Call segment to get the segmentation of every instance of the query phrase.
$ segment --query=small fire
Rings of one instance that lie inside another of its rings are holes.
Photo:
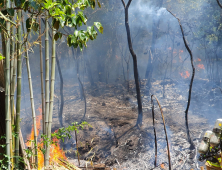
[[[200,69],[205,69],[204,65],[203,64],[199,64],[196,66]]]
[[[169,46],[168,50],[172,50],[171,46],[170,48]]]
[[[201,59],[199,58],[196,60],[201,61]]]
[[[65,157],[65,152],[60,148],[59,141],[57,138],[54,138],[52,139],[54,143],[55,142],[57,144],[52,144],[50,148],[50,163],[53,161],[57,162],[58,160],[58,158],[63,159],[67,159],[66,155]]]
[[[59,141],[57,138],[54,138],[52,139],[55,144],[51,144],[50,149],[50,164],[54,162],[59,162],[58,159],[58,158],[67,160],[66,156],[65,155],[65,151],[64,151],[60,148]],[[41,170],[44,166],[44,156],[40,148],[43,148],[43,143],[39,142],[41,143],[38,143],[38,169]],[[41,127],[42,113],[42,108],[40,107],[37,109],[40,113],[40,115],[36,117],[36,121],[37,133],[38,136]],[[29,147],[31,147],[31,141],[35,140],[34,139],[34,130],[32,126],[32,130],[30,135],[28,136],[26,144]]]
[[[179,53],[183,53],[183,50],[180,50]]]
[[[186,74],[180,73],[180,75],[184,78],[189,78],[190,74],[187,70],[185,73]]]
[[[34,129],[32,125],[32,127],[31,133],[27,138],[27,139],[26,145],[29,147],[31,147],[31,141],[35,140],[34,139]],[[38,137],[39,131],[41,126],[42,114],[41,114],[36,117],[36,121],[37,135]]]

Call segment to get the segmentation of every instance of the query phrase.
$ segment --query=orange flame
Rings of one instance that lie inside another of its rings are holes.
[[[55,161],[57,162],[58,160],[58,158],[63,159],[67,159],[66,155],[65,157],[65,151],[64,153],[63,149],[60,148],[59,142],[60,141],[56,138],[51,139],[54,141],[52,142],[56,142],[56,144],[52,144],[50,148],[50,162]]]
[[[180,73],[180,75],[184,78],[189,78],[190,74],[187,70],[185,73],[186,74]]]
[[[196,60],[201,61],[201,59],[199,58]]]
[[[181,53],[183,53],[183,50],[178,51]]]
[[[32,128],[31,133],[32,134],[28,135],[26,145],[29,147],[31,147],[31,141],[35,140],[34,139],[34,129],[32,124]],[[42,114],[41,114],[36,117],[36,121],[37,135],[38,137],[39,131],[41,126]]]
[[[66,155],[65,157],[65,153],[60,147],[59,142],[60,141],[56,138],[51,139],[57,144],[52,144],[50,147],[50,165],[53,161],[58,162],[58,158],[65,159],[67,159]],[[38,169],[41,170],[44,166],[44,156],[41,150],[39,149],[43,147],[43,143],[39,143],[38,146]],[[42,112],[42,108],[40,107],[37,109],[40,113],[40,115],[36,117],[36,123],[37,131],[37,135],[39,134],[40,126],[41,128]],[[29,141],[25,144],[29,147],[31,147],[31,141],[29,140],[34,140],[34,130],[32,126],[32,129],[31,134],[30,134],[27,139]]]
[[[200,69],[205,69],[204,65],[203,64],[199,64],[196,66]]]

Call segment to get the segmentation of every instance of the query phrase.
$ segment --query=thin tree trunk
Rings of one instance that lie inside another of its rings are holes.
[[[84,87],[80,79],[79,74],[79,70],[77,60],[79,59],[76,59],[75,55],[74,57],[74,50],[72,47],[72,52],[74,61],[76,65],[77,71],[77,77],[79,82],[80,92],[81,93],[82,91],[82,95],[84,99],[85,105],[84,115],[82,119],[83,120],[84,120],[86,113],[87,108],[86,105],[86,96],[84,91]]]
[[[10,38],[11,37],[7,36],[10,35],[10,22],[6,22],[6,27],[7,33],[9,35],[6,35],[5,36],[6,43],[5,54],[6,52],[5,59],[5,112],[6,130],[6,154],[8,157],[7,165],[7,169],[10,170],[11,168],[10,163],[11,155],[10,148],[11,130],[11,123],[10,106]],[[10,1],[8,0],[6,2],[6,8],[10,8]]]
[[[41,91],[42,107],[42,119],[43,133],[44,135],[46,131],[45,130],[45,109],[44,111],[45,107],[44,94],[44,85],[43,70],[43,63],[42,48],[42,42],[41,35],[40,37],[39,39],[40,43],[39,47],[40,53],[40,67],[41,83]],[[39,34],[40,36],[41,34],[41,18],[39,16]]]
[[[46,31],[45,36],[45,135],[47,135],[48,130],[48,126],[49,110],[49,31],[48,33],[49,29],[48,22],[47,16],[48,18],[48,14],[45,15],[47,15],[45,21],[45,27]],[[44,164],[45,166],[49,165],[49,160],[47,159],[50,159],[46,157],[46,153],[44,156]]]
[[[195,74],[195,69],[193,63],[193,56],[191,51],[186,41],[183,30],[182,26],[180,22],[180,19],[175,16],[172,12],[168,10],[169,14],[170,13],[177,19],[181,29],[181,34],[182,32],[183,39],[185,46],[188,51],[190,55],[191,64],[193,72],[192,71],[192,75],[189,87],[188,99],[187,106],[185,112],[185,118],[186,128],[188,141],[190,144],[190,149],[195,149],[195,146],[192,140],[191,139],[189,130],[188,121],[188,112],[190,104],[191,98],[192,87]]]
[[[59,73],[60,81],[60,91],[61,101],[59,113],[58,117],[59,117],[60,126],[63,127],[63,118],[62,118],[64,103],[63,88],[63,78],[61,69],[60,64],[58,57],[58,54],[56,54],[56,61]]]
[[[138,107],[138,116],[136,125],[141,125],[142,123],[143,114],[142,109],[142,104],[140,91],[139,80],[137,64],[137,57],[135,53],[134,52],[132,45],[130,31],[129,23],[128,18],[128,9],[132,1],[133,0],[129,0],[126,6],[124,0],[121,0],[123,4],[125,12],[125,24],[127,35],[129,49],[133,59],[134,73],[135,82],[136,86],[137,99]]]
[[[54,28],[53,27],[52,36],[52,49],[51,70],[51,79],[50,96],[50,104],[48,120],[49,120],[48,126],[47,137],[49,139],[51,139],[51,130],[52,120],[53,108],[54,96],[54,92],[55,76],[55,70],[56,58],[55,54],[56,56],[56,42],[54,38],[54,36],[56,32]],[[46,154],[46,166],[50,165],[49,164],[49,159],[50,147],[51,146],[47,145]]]
[[[27,46],[27,42],[25,42],[25,48],[26,62],[28,77],[29,86],[30,96],[31,106],[32,112],[33,124],[34,132],[35,152],[35,166],[38,170],[38,158],[37,154],[38,156],[37,140],[37,134],[36,121],[36,117],[34,103],[33,91],[32,82],[30,67],[28,52]],[[22,22],[23,34],[25,35],[26,33],[24,27],[24,22]]]
[[[21,89],[22,73],[22,69],[21,52],[21,14],[22,16],[21,10],[18,10],[17,13],[18,22],[17,33],[17,91],[16,108],[16,121],[15,132],[18,137],[19,136],[20,126],[20,115],[21,97]],[[19,161],[19,138],[17,137],[15,140],[15,156],[16,156],[15,160],[15,164],[18,165]]]

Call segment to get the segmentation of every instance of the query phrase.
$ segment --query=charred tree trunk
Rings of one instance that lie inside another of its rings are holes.
[[[180,22],[180,19],[175,16],[172,12],[168,10],[168,12],[172,14],[178,21],[181,29],[181,31],[183,38],[184,43],[186,48],[190,55],[191,64],[192,68],[193,72],[192,70],[192,75],[189,87],[188,99],[187,106],[185,112],[185,120],[187,135],[188,141],[190,144],[190,149],[195,149],[195,146],[190,136],[190,133],[188,123],[188,112],[190,104],[191,98],[192,87],[195,74],[195,70],[193,62],[193,56],[191,51],[186,41],[183,30],[182,26]]]
[[[139,78],[137,64],[137,57],[133,49],[132,44],[130,32],[130,30],[128,18],[128,9],[132,1],[133,0],[129,0],[127,4],[127,6],[124,1],[125,0],[121,0],[124,7],[125,15],[125,24],[127,35],[129,50],[131,54],[133,59],[134,75],[135,82],[136,86],[137,99],[138,107],[138,116],[136,125],[141,125],[142,123],[143,114],[142,109],[142,103],[140,91]]]

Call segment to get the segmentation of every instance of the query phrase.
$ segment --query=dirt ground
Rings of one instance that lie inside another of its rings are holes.
[[[168,169],[169,164],[168,160],[166,143],[162,120],[160,112],[156,102],[155,103],[155,121],[156,125],[158,149],[157,162],[158,167],[154,168],[154,161],[155,157],[154,150],[154,137],[151,108],[150,95],[146,95],[145,88],[145,80],[142,80],[141,87],[143,102],[143,125],[139,128],[135,126],[137,118],[137,103],[134,82],[130,82],[130,92],[127,92],[126,85],[118,83],[115,85],[107,85],[103,83],[98,84],[94,89],[89,90],[89,85],[85,83],[87,106],[86,115],[83,121],[87,121],[93,127],[86,127],[78,133],[78,145],[81,160],[91,160],[95,163],[103,163],[112,168],[133,170],[136,169],[140,170],[151,169]],[[189,82],[184,80],[182,83],[171,80],[160,80],[152,82],[152,86],[150,93],[156,95],[163,109],[165,118],[170,146],[170,152],[172,169],[198,169],[203,163],[197,160],[198,156],[197,149],[190,151],[186,135],[184,112],[186,107],[188,92]],[[196,146],[197,146],[206,130],[211,130],[214,123],[219,115],[215,113],[211,115],[210,111],[213,107],[214,112],[221,112],[220,102],[222,100],[220,92],[213,89],[207,80],[195,80],[193,88],[191,106],[189,112],[189,124],[192,138]],[[80,99],[79,89],[78,84],[70,85],[64,86],[64,98],[63,123],[66,127],[73,122],[79,122],[83,120],[84,110],[84,100]],[[63,147],[70,161],[76,161],[76,145],[74,132],[71,139],[64,142]],[[53,130],[60,128],[58,117],[59,106],[60,104],[59,87],[55,93],[55,103],[53,119]],[[83,167],[85,162],[81,161]]]

